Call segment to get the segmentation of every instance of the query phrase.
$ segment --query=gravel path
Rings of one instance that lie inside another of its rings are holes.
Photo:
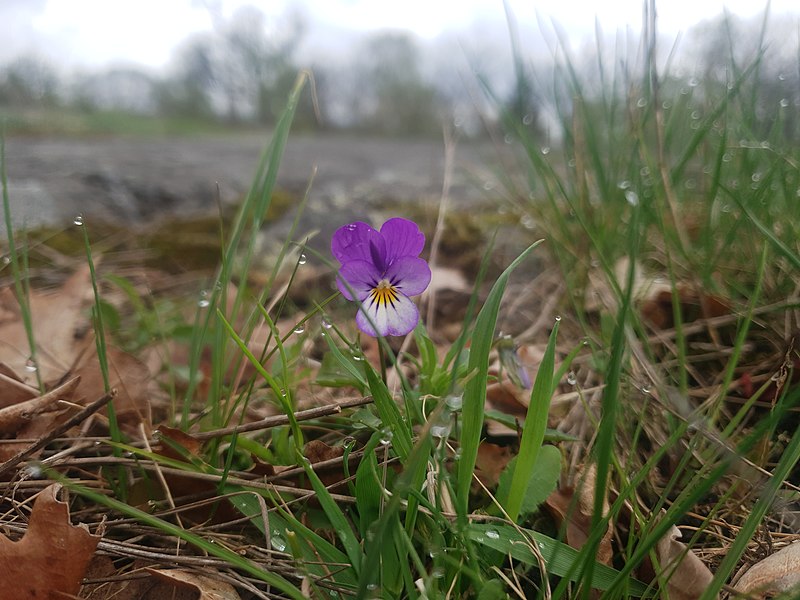
[[[136,226],[175,216],[190,216],[214,210],[217,183],[224,203],[237,203],[247,191],[267,136],[252,134],[171,138],[117,137],[76,138],[10,137],[6,140],[6,160],[13,224],[30,228],[43,225],[68,226],[80,212],[86,220],[108,221]],[[361,210],[389,202],[439,198],[444,170],[444,149],[442,141],[378,139],[329,134],[291,136],[279,173],[278,187],[301,197],[315,165],[319,167],[308,208],[330,222],[332,208],[346,212]],[[492,147],[485,144],[462,144],[457,147],[452,192],[453,202],[469,205],[484,198],[481,182],[489,176],[489,167],[496,156]]]

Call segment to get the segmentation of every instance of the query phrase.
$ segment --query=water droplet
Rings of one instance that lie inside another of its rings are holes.
[[[79,226],[83,226],[84,224],[84,218],[82,213],[80,213],[74,217],[73,221],[74,225]]]
[[[555,318],[556,323],[557,322],[560,322],[562,319],[563,318],[559,315],[558,314]]]
[[[495,530],[488,530],[486,533],[486,537],[495,540],[500,539],[500,534]]]
[[[299,258],[298,259],[298,264],[301,265],[305,265],[307,262],[307,256],[304,254],[300,254]]]
[[[444,578],[445,574],[445,573],[444,569],[440,567],[435,567],[431,572],[431,574],[432,578],[436,579],[440,579]]]
[[[528,125],[532,124],[534,119],[532,114],[529,113],[524,115],[522,121],[524,125]]]
[[[483,189],[486,191],[490,191],[490,190],[494,189],[495,185],[493,182],[489,181],[485,181],[483,185]]]
[[[364,356],[361,354],[353,354],[352,357],[354,361],[358,361],[359,362],[364,360]]]
[[[435,425],[431,426],[430,431],[432,437],[439,439],[445,439],[449,436],[451,429],[449,422],[447,424]]]
[[[202,290],[200,293],[200,298],[198,301],[198,307],[203,308],[207,308],[210,304],[209,295],[207,290]]]
[[[279,552],[282,552],[286,550],[286,542],[282,537],[278,536],[273,536],[270,540],[271,545],[273,549]]]
[[[321,322],[322,327],[326,330],[330,330],[332,327],[332,325],[327,319],[323,318]]]
[[[640,108],[644,108],[647,104],[647,100],[643,97],[638,99],[636,105]]]
[[[662,103],[662,107],[664,110],[668,110],[672,107],[672,103],[670,101],[666,100]]]
[[[574,371],[569,371],[566,378],[567,383],[572,386],[576,385],[577,381],[577,377]]]
[[[454,127],[458,128],[462,127],[463,123],[463,119],[460,117],[456,117],[453,119],[453,123]]]
[[[685,188],[690,190],[695,189],[697,185],[695,179],[691,178],[688,178],[684,183]]]
[[[385,446],[388,446],[391,442],[393,437],[393,433],[389,428],[384,428],[381,432],[380,443]]]
[[[761,180],[762,174],[758,172],[756,172],[752,174],[751,179],[753,182],[757,182]]]
[[[37,371],[38,367],[36,363],[32,357],[29,357],[26,362],[25,365],[25,370],[32,373]]]
[[[733,157],[732,154],[728,153],[724,153],[722,159],[723,162],[729,162],[731,161]]]
[[[786,78],[784,74],[782,73],[781,72],[778,76],[778,80],[781,81],[785,81]]]
[[[618,183],[618,188],[622,190],[625,190],[631,187],[631,182],[627,180],[623,180]]]
[[[33,479],[37,479],[43,476],[44,472],[40,464],[35,463],[25,466],[24,473],[25,477]]]
[[[784,98],[780,100],[780,107],[785,108],[789,106],[789,100],[785,98]]]
[[[11,263],[11,258],[9,255],[5,255],[2,257],[2,261],[4,265],[7,265]]]
[[[541,148],[541,153],[544,155],[548,155],[550,152],[550,148],[549,146],[545,146]]]
[[[511,134],[506,134],[504,137],[504,143],[508,145],[512,144],[514,140],[513,136],[509,135]]]
[[[93,444],[95,447],[99,447],[102,443],[101,441],[97,440],[96,439],[93,443]]]
[[[699,80],[693,77],[689,79],[688,84],[691,87],[695,87],[697,86],[699,82]]]
[[[642,393],[646,394],[650,394],[651,390],[650,386],[647,384],[643,384],[641,388]]]
[[[448,408],[452,411],[457,411],[462,409],[463,403],[463,395],[457,394],[448,395],[445,399],[445,403]]]
[[[700,119],[701,114],[699,111],[695,110],[690,114],[691,119],[696,120]]]
[[[639,203],[639,198],[637,193],[631,190],[627,190],[625,193],[625,198],[628,203],[632,206],[637,206]]]
[[[304,325],[300,324],[301,325],[297,325],[293,330],[294,333],[297,334],[301,334],[305,332],[305,328]]]
[[[523,214],[520,220],[521,225],[527,229],[535,229],[535,219],[531,215],[527,214]]]

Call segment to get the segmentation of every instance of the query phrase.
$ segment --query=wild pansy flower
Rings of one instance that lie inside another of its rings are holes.
[[[425,236],[414,222],[401,218],[392,218],[384,223],[378,231],[363,222],[356,222],[343,226],[334,233],[331,244],[332,253],[341,264],[337,278],[337,286],[346,299],[360,303],[356,319],[359,330],[371,336],[402,336],[412,331],[419,321],[419,311],[409,297],[423,293],[431,281],[431,272],[426,261],[419,257],[425,243]]]

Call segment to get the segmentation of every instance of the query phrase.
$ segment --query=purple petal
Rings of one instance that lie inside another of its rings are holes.
[[[391,302],[378,302],[371,298],[366,299],[360,306],[356,318],[356,323],[361,331],[373,337],[382,336],[400,336],[408,334],[415,328],[419,320],[419,313],[417,308],[409,298],[401,294],[397,294]]]
[[[356,300],[363,301],[382,278],[382,274],[377,270],[371,261],[363,260],[351,260],[341,266],[336,280],[337,286],[345,298],[352,301]]]
[[[400,217],[387,220],[382,226],[380,232],[386,244],[386,262],[389,264],[398,258],[406,256],[418,257],[425,245],[425,237],[415,222]]]
[[[331,249],[334,256],[342,265],[353,260],[360,260],[372,262],[375,254],[385,260],[386,256],[386,246],[382,235],[364,222],[355,222],[339,228],[334,234],[331,243]]]
[[[393,286],[405,295],[410,297],[420,294],[426,289],[430,282],[431,278],[431,271],[426,261],[420,258],[405,256],[397,259],[388,267],[385,276]]]

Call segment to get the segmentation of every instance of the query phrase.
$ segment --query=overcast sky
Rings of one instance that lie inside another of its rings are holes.
[[[211,30],[215,15],[227,17],[244,4],[255,5],[276,22],[289,10],[299,11],[308,24],[304,40],[307,47],[326,50],[351,34],[389,28],[409,29],[424,38],[432,39],[444,33],[465,32],[474,36],[487,24],[502,24],[505,18],[502,0],[255,0],[248,2],[244,0],[0,0],[0,64],[24,53],[35,53],[67,67],[95,67],[110,63],[132,63],[158,69],[167,64],[174,46],[192,32]],[[596,16],[606,32],[629,28],[640,29],[642,0],[507,0],[524,34],[535,35],[539,32],[538,19],[553,19],[568,32],[576,45],[594,36]],[[700,21],[718,15],[724,7],[745,18],[763,11],[765,3],[758,0],[662,0],[658,5],[660,32],[672,36]],[[772,0],[772,14],[797,13],[797,0]]]

